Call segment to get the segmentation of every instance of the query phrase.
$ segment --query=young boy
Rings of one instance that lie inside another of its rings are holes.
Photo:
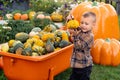
[[[90,80],[90,76],[92,68],[93,62],[92,63],[92,58],[90,54],[90,50],[92,45],[93,45],[94,37],[92,33],[92,28],[95,26],[96,22],[96,15],[92,12],[85,12],[82,16],[81,18],[80,25],[77,29],[69,29],[70,34],[71,33],[73,44],[74,44],[73,55],[71,59],[72,74],[71,75],[69,80]]]

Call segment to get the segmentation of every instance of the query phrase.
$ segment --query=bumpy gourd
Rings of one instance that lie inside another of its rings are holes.
[[[62,40],[70,41],[69,40],[69,38],[67,33],[65,32],[67,31],[63,31],[62,34]]]
[[[70,45],[70,42],[66,41],[67,40],[63,40],[59,43],[59,47],[62,48],[66,47],[66,46]]]
[[[57,12],[53,12],[51,15],[51,19],[54,21],[59,22],[63,20],[63,15]]]
[[[54,39],[55,37],[54,33],[45,33],[47,34],[43,34],[41,38],[41,40],[46,41],[49,39],[55,40]]]
[[[78,28],[79,26],[79,22],[76,20],[71,20],[69,21],[68,21],[66,25],[68,29],[69,28]]]
[[[48,53],[53,52],[55,48],[54,47],[50,40],[51,39],[48,39],[46,44],[45,47],[45,48]]]

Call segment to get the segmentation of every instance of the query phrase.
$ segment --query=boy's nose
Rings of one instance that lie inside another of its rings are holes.
[[[82,27],[86,26],[84,22],[82,25],[81,23],[81,27]]]

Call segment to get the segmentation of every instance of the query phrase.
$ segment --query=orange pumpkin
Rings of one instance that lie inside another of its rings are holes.
[[[21,16],[21,20],[28,20],[28,14],[24,13],[26,14],[22,14]]]
[[[13,17],[15,21],[16,20],[20,20],[21,16],[21,13],[15,13]]]
[[[79,5],[72,9],[73,10],[69,13],[73,15],[76,20],[80,21],[81,17],[81,16],[84,12],[89,11],[94,12],[96,14],[97,18],[96,26],[93,28],[93,32],[95,37],[94,37],[95,39],[100,38],[104,38],[104,39],[108,37],[111,38],[119,39],[120,37],[119,27],[118,20],[118,16],[116,12],[116,11],[112,5],[108,4],[107,4],[103,2],[99,3],[101,2],[83,2],[79,4]]]
[[[96,39],[93,46],[91,50],[91,54],[93,58],[93,62],[97,64],[105,65],[109,65],[116,66],[120,64],[120,42],[118,40],[114,39],[105,39],[107,40],[101,39]]]

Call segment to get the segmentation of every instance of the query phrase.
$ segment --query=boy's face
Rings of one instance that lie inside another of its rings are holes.
[[[86,31],[92,30],[92,27],[95,26],[94,18],[91,16],[87,16],[89,17],[82,17],[81,19],[80,26],[83,32],[88,32]]]

